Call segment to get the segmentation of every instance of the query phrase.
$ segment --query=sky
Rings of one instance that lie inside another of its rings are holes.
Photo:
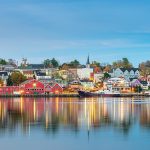
[[[0,0],[0,57],[7,59],[12,58],[21,61],[23,57],[28,59],[28,63],[42,63],[44,59],[56,57],[61,63],[70,61],[77,58],[81,63],[85,64],[89,53],[90,57],[91,62],[95,60],[103,63],[111,63],[116,60],[126,57],[136,66],[141,62],[148,60],[150,60],[150,2],[149,0],[83,0]]]

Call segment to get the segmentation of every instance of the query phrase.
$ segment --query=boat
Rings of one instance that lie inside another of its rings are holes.
[[[94,96],[101,97],[120,97],[121,95],[119,91],[104,90],[100,90],[93,92],[91,91],[79,90],[78,93],[80,97],[96,97]]]

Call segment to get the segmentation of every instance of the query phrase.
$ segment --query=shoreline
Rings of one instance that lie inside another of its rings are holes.
[[[68,98],[72,97],[73,99],[73,97],[80,98],[84,98],[84,95],[83,97],[78,94],[51,94],[47,95],[45,94],[42,94],[38,95],[0,95],[0,97],[4,98],[8,98],[12,97],[10,98],[21,97],[34,97],[38,98],[43,97],[47,98],[52,97],[64,97]],[[132,93],[127,94],[129,93],[124,93],[119,96],[118,97],[118,98],[129,97],[129,98],[132,97],[150,97],[150,95],[146,94],[134,93],[130,94]],[[90,96],[93,97],[100,97],[98,98],[104,97],[108,97],[106,96]],[[110,97],[112,96],[107,96]],[[112,98],[114,97],[113,95]],[[86,99],[86,96],[85,97]]]

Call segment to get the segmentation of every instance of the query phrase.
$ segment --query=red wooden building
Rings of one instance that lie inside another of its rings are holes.
[[[22,95],[27,95],[30,94],[28,95],[39,94],[44,94],[45,93],[44,88],[44,84],[41,82],[37,80],[33,79],[32,80],[28,80],[24,82],[21,84],[20,85],[20,90]]]
[[[44,85],[43,83],[37,80],[33,79],[32,80],[28,80],[24,82],[18,86],[12,86],[0,87],[0,95],[11,95],[15,94],[28,95],[33,95],[40,94],[38,95],[47,94],[61,94],[63,92],[63,88],[57,83],[49,84]]]
[[[19,86],[6,86],[4,87],[0,87],[0,95],[10,95],[17,94],[19,91]]]
[[[45,93],[48,94],[52,93],[53,94],[61,94],[63,92],[63,88],[57,83],[53,83],[55,84],[49,84],[45,85]]]

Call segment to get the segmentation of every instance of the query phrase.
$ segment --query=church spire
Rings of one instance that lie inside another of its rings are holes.
[[[88,54],[86,65],[87,68],[90,68],[90,59]]]

